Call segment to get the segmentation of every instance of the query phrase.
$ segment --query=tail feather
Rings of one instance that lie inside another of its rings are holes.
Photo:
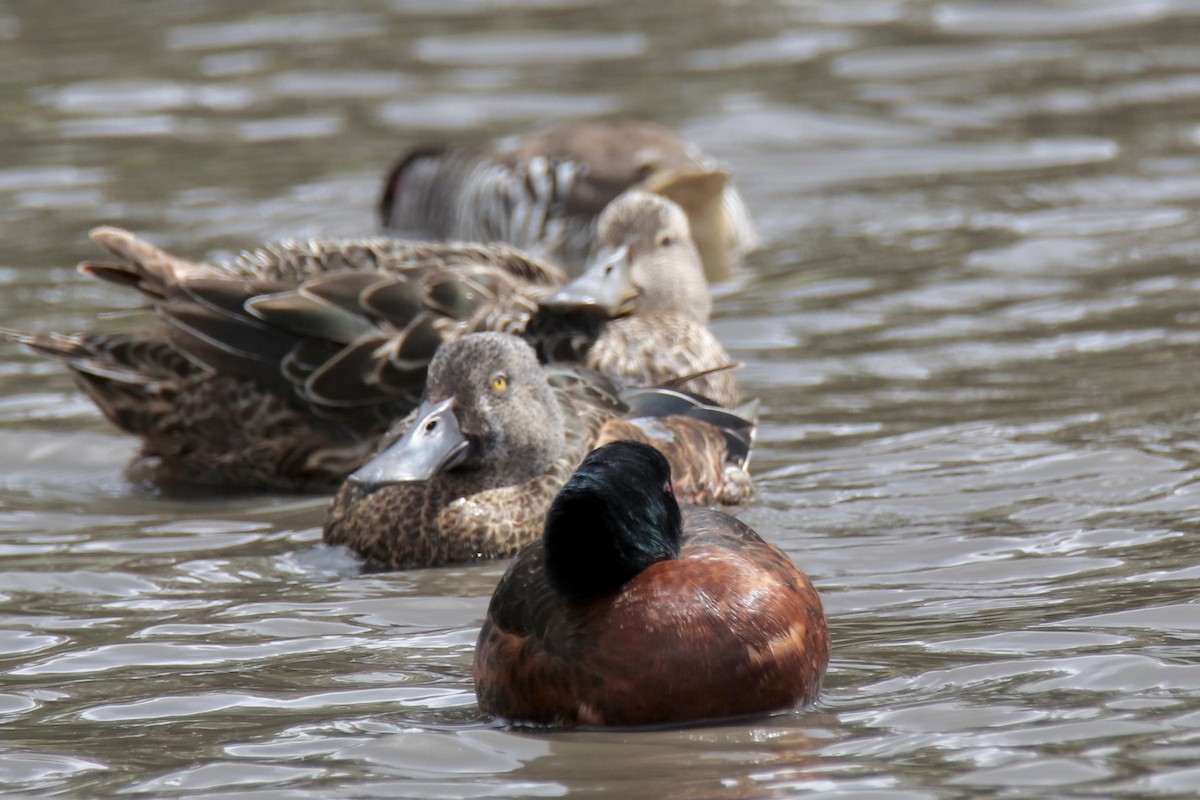
[[[70,334],[52,333],[40,334],[0,328],[0,335],[12,342],[24,345],[37,352],[63,362],[74,371],[117,382],[129,384],[148,384],[175,379],[191,374],[200,369],[179,353],[162,338],[136,334]]]
[[[200,369],[175,350],[163,338],[133,334],[94,335],[90,334],[36,334],[0,328],[0,335],[64,363],[72,372],[78,386],[89,396],[106,418],[123,430],[143,436],[153,430],[157,420],[171,412],[174,394],[181,383]]]
[[[81,263],[78,268],[81,273],[118,285],[135,288],[154,299],[165,299],[171,287],[186,277],[211,274],[212,270],[205,265],[179,258],[123,229],[102,225],[92,230],[89,235],[92,241],[122,261],[118,264],[105,264],[88,261]]]
[[[39,352],[55,357],[60,357],[62,353],[75,351],[79,344],[80,336],[53,333],[39,334],[12,329],[0,327],[0,336],[11,342],[27,346]]]

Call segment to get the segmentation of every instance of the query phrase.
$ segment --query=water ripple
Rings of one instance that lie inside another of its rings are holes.
[[[334,14],[317,13],[311,14],[266,15],[233,22],[176,26],[166,32],[167,47],[183,50],[202,50],[241,47],[274,43],[293,44],[300,42],[316,43],[366,38],[375,35],[384,27],[382,18],[365,14]]]
[[[354,690],[309,694],[294,698],[265,697],[241,693],[221,693],[164,697],[124,704],[104,705],[83,711],[81,717],[100,722],[116,722],[138,720],[159,720],[177,717],[194,717],[240,709],[317,710],[362,705],[396,704],[401,705],[419,705],[429,700],[462,693],[455,690],[443,689],[397,687]]]
[[[139,669],[148,667],[221,665],[249,661],[268,661],[277,658],[340,650],[358,642],[355,638],[342,636],[291,639],[250,644],[225,643],[219,646],[208,644],[184,644],[165,642],[150,644],[125,643],[106,645],[81,652],[69,653],[30,663],[8,673],[16,676],[93,674],[116,670]]]
[[[469,94],[465,93],[409,100],[398,100],[383,104],[379,110],[379,117],[385,123],[406,129],[421,128],[468,129],[498,120],[566,118],[601,114],[615,109],[615,101],[608,97],[541,93],[497,94]]]
[[[421,38],[415,43],[413,53],[416,59],[429,63],[480,66],[501,63],[508,65],[541,64],[566,64],[592,61],[631,58],[644,52],[648,42],[643,35],[634,33],[610,35],[558,32],[533,36],[524,36],[509,34],[481,34],[465,36],[442,36]]]
[[[1140,0],[1129,2],[1102,1],[1098,2],[1070,2],[1050,7],[1027,2],[1007,3],[990,2],[942,3],[934,9],[933,20],[938,27],[956,34],[984,36],[1050,37],[1081,33],[1146,23],[1171,17],[1198,13],[1190,3],[1167,0]]]

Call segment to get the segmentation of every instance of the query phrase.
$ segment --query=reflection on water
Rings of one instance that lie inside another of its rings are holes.
[[[360,577],[349,555],[319,544],[324,498],[260,497],[163,499],[127,483],[120,472],[136,445],[107,426],[61,370],[9,345],[0,351],[0,788],[22,794],[261,797],[690,796],[1192,796],[1199,781],[1200,690],[1197,531],[1196,380],[1200,161],[1200,8],[1185,0],[1069,2],[699,0],[689,5],[568,0],[236,4],[174,4],[1,5],[0,302],[4,326],[64,330],[132,324],[136,300],[76,275],[72,265],[95,254],[84,234],[102,221],[127,227],[196,257],[279,237],[370,233],[380,176],[405,145],[442,137],[490,138],[565,119],[643,117],[675,126],[734,170],[767,244],[733,286],[718,287],[714,329],[744,364],[743,387],[764,402],[755,463],[762,497],[743,517],[794,555],[824,592],[835,653],[822,702],[813,710],[735,724],[646,733],[518,733],[491,726],[475,709],[469,675],[474,636],[503,563]]]

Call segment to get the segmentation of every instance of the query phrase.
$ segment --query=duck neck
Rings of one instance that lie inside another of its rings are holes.
[[[601,313],[587,310],[541,307],[531,316],[522,335],[538,351],[539,359],[545,363],[577,363],[585,361],[586,355],[611,322]]]

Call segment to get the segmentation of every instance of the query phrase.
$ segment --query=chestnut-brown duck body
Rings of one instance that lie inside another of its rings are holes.
[[[518,553],[495,591],[477,642],[474,664],[475,690],[482,711],[515,723],[560,726],[633,726],[699,722],[789,709],[815,700],[829,659],[829,635],[821,601],[811,582],[791,559],[738,520],[719,512],[675,503],[669,464],[654,449],[630,442],[614,442],[591,453],[552,502],[543,537]]]

